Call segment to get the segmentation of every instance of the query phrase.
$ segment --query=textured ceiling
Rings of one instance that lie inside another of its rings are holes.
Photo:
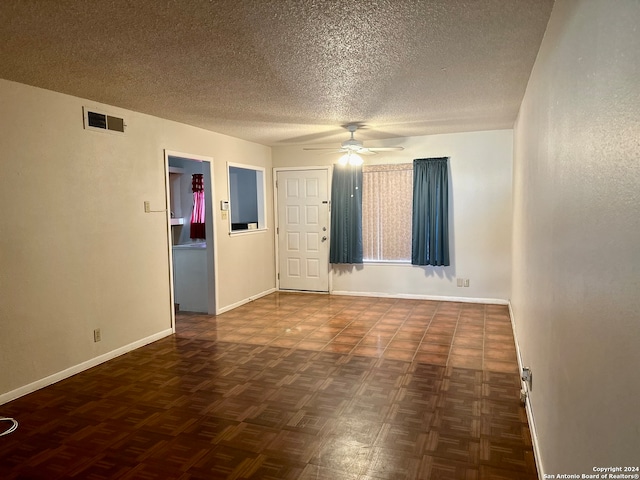
[[[203,0],[1,0],[0,5],[0,77],[166,118],[267,145],[285,145],[338,142],[349,136],[340,126],[350,122],[362,122],[368,126],[357,134],[361,140],[512,127],[551,11],[553,0],[380,0],[376,1],[266,0],[207,1]]]

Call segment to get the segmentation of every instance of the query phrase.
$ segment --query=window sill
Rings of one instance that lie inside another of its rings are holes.
[[[268,231],[268,228],[262,228],[258,229],[254,229],[240,230],[230,231],[229,234],[231,236],[235,236],[250,235],[259,233],[263,233]]]
[[[405,261],[399,260],[387,261],[381,260],[363,260],[363,264],[367,265],[378,266],[412,266],[410,259]]]

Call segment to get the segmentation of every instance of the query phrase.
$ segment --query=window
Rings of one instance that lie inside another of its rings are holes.
[[[367,165],[363,166],[362,217],[363,253],[363,261],[374,262],[380,261],[399,262],[411,262],[412,237],[413,165],[409,164]]]
[[[230,204],[230,218],[231,232],[239,232],[253,230],[262,230],[266,229],[265,199],[265,180],[264,169],[256,167],[245,166],[241,166],[229,164],[228,169]]]

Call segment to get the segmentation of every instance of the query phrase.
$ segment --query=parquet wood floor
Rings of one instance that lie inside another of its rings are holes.
[[[514,343],[507,310],[505,306],[287,293],[275,293],[219,316],[179,313],[174,335],[129,353],[80,374],[1,406],[0,412],[21,422],[17,431],[0,439],[0,479],[259,479],[348,480],[400,479],[533,480],[537,477],[525,411],[519,403],[519,381]]]

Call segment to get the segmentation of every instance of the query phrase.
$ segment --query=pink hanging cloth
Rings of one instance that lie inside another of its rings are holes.
[[[205,239],[205,197],[203,181],[203,174],[192,174],[193,207],[190,224],[190,239]]]

